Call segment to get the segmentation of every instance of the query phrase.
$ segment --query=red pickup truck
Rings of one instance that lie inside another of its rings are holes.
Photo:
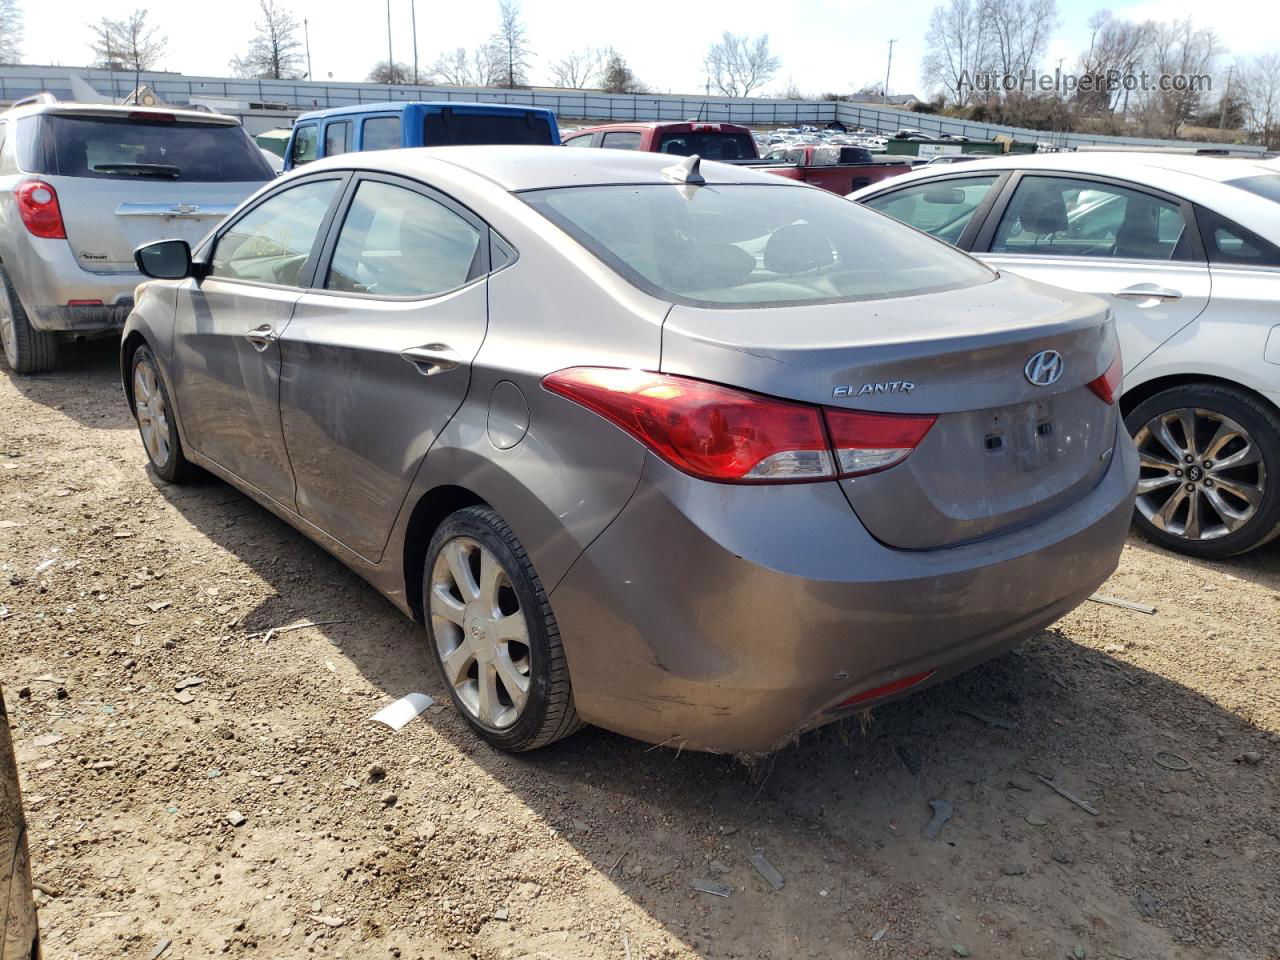
[[[785,148],[786,158],[779,160],[761,160],[750,128],[734,124],[690,121],[681,123],[659,122],[619,123],[580,129],[564,135],[561,145],[659,152],[683,156],[697,154],[704,159],[746,165],[776,175],[806,182],[841,195],[910,170],[910,163],[904,160],[848,162],[851,154],[866,154],[858,147],[808,145]]]

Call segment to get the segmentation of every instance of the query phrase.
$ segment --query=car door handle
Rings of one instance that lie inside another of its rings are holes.
[[[1121,298],[1143,300],[1154,300],[1162,302],[1181,300],[1182,296],[1180,291],[1156,286],[1152,284],[1139,284],[1114,292],[1113,296]]]
[[[264,351],[276,340],[277,336],[273,328],[270,324],[264,324],[249,331],[244,334],[245,339],[249,340],[259,352]]]
[[[426,377],[458,368],[460,361],[457,354],[444,343],[431,343],[425,345],[409,348],[401,351],[402,358],[415,365],[418,371]]]

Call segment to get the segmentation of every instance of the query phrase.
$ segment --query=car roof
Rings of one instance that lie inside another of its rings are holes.
[[[348,169],[379,170],[409,176],[428,174],[434,163],[447,163],[484,178],[509,192],[559,187],[667,182],[661,171],[686,159],[669,154],[542,145],[463,145],[342,154],[309,163],[299,170]],[[703,160],[699,170],[709,184],[745,183],[813,189],[802,183],[744,167]]]
[[[547,113],[547,108],[525,105],[489,103],[469,101],[384,101],[357,105],[333,107],[301,114],[294,124],[339,115],[402,112],[407,109],[422,108],[429,110],[448,108],[471,114],[481,113],[502,114],[518,114],[530,112]]]
[[[24,104],[12,108],[1,116],[18,116],[36,114],[95,116],[144,115],[148,114],[190,122],[199,122],[211,124],[239,125],[240,121],[233,116],[200,110],[133,105],[95,104],[56,101]]]

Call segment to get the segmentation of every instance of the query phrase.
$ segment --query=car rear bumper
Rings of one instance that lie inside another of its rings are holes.
[[[33,327],[46,332],[64,332],[87,335],[119,331],[133,306],[135,289],[144,279],[138,271],[94,272],[82,269],[66,240],[28,238],[5,258],[6,268]]]
[[[836,483],[753,487],[718,485],[693,480],[651,456],[636,494],[612,525],[585,551],[552,594],[581,717],[587,721],[641,740],[723,752],[761,753],[777,748],[795,734],[849,712],[838,706],[850,697],[920,673],[933,673],[910,690],[947,678],[1008,649],[1073,609],[1114,571],[1129,524],[1138,472],[1136,452],[1123,429],[1118,427],[1114,457],[1099,484],[1080,500],[1035,523],[973,543],[943,549],[907,551],[885,547],[865,532]],[[856,709],[886,701],[899,694],[867,698]]]

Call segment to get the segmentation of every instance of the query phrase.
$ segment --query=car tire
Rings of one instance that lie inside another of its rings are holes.
[[[8,366],[15,373],[23,375],[51,372],[57,364],[59,341],[56,334],[36,330],[31,324],[10,278],[4,270],[0,268],[0,339]]]
[[[131,401],[146,455],[155,474],[166,482],[177,484],[190,479],[194,472],[194,467],[186,458],[177,429],[172,406],[159,366],[150,348],[144,344],[135,350],[130,360]]]
[[[1166,389],[1137,404],[1124,419],[1139,448],[1141,467],[1134,521],[1141,532],[1159,545],[1192,556],[1219,560],[1260,547],[1280,534],[1280,417],[1275,409],[1240,388],[1200,382]]]
[[[530,751],[568,736],[583,726],[576,712],[566,659],[553,613],[536,571],[509,525],[489,506],[472,506],[447,516],[430,541],[423,573],[423,610],[429,645],[454,706],[477,734],[495,747],[508,752]]]

